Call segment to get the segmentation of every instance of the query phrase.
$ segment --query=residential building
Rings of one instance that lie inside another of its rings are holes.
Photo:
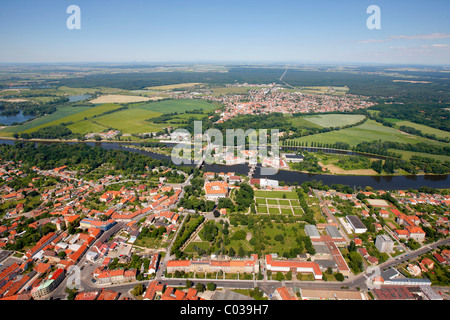
[[[387,235],[379,235],[376,237],[375,244],[376,248],[381,252],[391,252],[393,251],[394,243],[392,239]]]

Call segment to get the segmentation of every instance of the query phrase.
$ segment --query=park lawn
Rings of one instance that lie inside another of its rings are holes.
[[[268,207],[269,213],[270,214],[280,214],[279,208],[277,207]]]
[[[263,198],[256,198],[256,204],[259,205],[266,205],[266,200]]]
[[[291,215],[292,213],[292,209],[286,208],[281,208],[281,212],[282,214],[286,214]]]
[[[267,204],[270,205],[278,205],[278,200],[276,199],[267,199]]]
[[[258,213],[262,213],[267,214],[268,212],[268,207],[264,205],[265,206],[261,205],[258,205],[257,207],[257,211]]]
[[[210,246],[210,242],[206,241],[193,241],[188,245],[184,251],[186,253],[196,253],[196,250],[194,250],[194,246],[196,246],[205,250],[207,250]]]
[[[280,223],[272,222],[272,228],[264,224],[263,230],[263,234],[271,237],[271,239],[265,242],[265,252],[277,253],[281,254],[285,251],[289,251],[290,249],[298,246],[296,239],[300,234],[296,233],[292,230],[292,226],[298,227],[298,224],[294,223]],[[279,234],[284,235],[284,244],[274,239],[274,237]]]
[[[279,199],[278,201],[279,205],[286,206],[290,206],[291,204],[290,205],[290,200],[286,199]]]
[[[59,107],[54,113],[43,116],[32,120],[26,123],[20,125],[14,126],[9,126],[1,130],[0,131],[0,135],[5,136],[10,136],[14,133],[35,131],[38,128],[50,125],[53,123],[57,122],[61,123],[60,120],[73,115],[82,113],[91,108],[92,107],[83,106],[75,107],[66,106],[62,107]]]
[[[322,127],[341,127],[346,125],[350,125],[358,122],[364,119],[365,115],[359,115],[337,114],[325,114],[323,115],[308,115],[304,117],[304,119]]]
[[[254,197],[258,198],[274,198],[283,199],[283,194],[287,195],[286,196],[286,199],[298,199],[297,193],[294,191],[268,191],[256,190],[254,194]]]
[[[312,141],[313,142],[325,144],[332,144],[336,142],[343,142],[348,144],[351,146],[355,146],[360,142],[377,140],[386,141],[392,141],[402,143],[408,143],[415,144],[421,142],[439,145],[447,145],[442,143],[428,139],[402,133],[398,130],[394,128],[384,126],[370,119],[361,125],[336,131],[329,132],[312,135],[294,139],[293,140],[301,143],[306,141],[310,146]]]

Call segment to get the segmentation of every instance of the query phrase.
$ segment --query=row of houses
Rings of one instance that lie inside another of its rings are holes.
[[[172,273],[176,271],[193,272],[217,272],[221,271],[227,273],[258,273],[259,269],[258,256],[253,254],[250,259],[240,259],[218,260],[214,259],[202,260],[169,260],[166,265],[168,273]]]

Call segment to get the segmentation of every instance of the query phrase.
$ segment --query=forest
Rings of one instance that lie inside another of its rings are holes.
[[[10,161],[22,161],[29,166],[36,166],[41,169],[46,170],[66,165],[70,168],[78,167],[84,169],[86,174],[106,163],[110,164],[114,170],[122,171],[123,173],[133,175],[141,175],[152,169],[160,166],[164,166],[178,169],[189,173],[193,172],[191,167],[177,167],[168,160],[158,160],[141,154],[128,151],[116,150],[107,150],[100,147],[92,147],[83,143],[69,144],[64,143],[46,144],[17,141],[14,145],[0,145],[0,157],[5,160]]]
[[[392,118],[405,120],[429,126],[438,129],[446,131],[450,131],[450,112],[445,106],[445,104],[435,103],[407,103],[405,104],[379,104],[372,107],[369,109],[381,111],[377,115],[373,115],[370,117],[381,123],[385,124],[386,120],[382,118]]]

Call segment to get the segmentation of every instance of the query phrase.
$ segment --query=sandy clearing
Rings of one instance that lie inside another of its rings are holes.
[[[138,96],[120,95],[103,95],[99,97],[90,101],[90,102],[94,104],[113,103],[126,103],[139,102],[152,100],[151,98]]]

